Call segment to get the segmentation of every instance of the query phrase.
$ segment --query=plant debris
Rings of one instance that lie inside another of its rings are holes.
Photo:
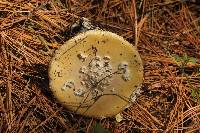
[[[68,132],[92,132],[94,125],[101,124],[95,129],[104,130],[117,133],[126,132],[198,132],[200,128],[200,105],[199,103],[200,79],[200,15],[199,0],[131,0],[66,0],[31,0],[27,1],[23,0],[18,1],[0,0],[0,132]],[[141,90],[141,94],[134,104],[121,113],[123,120],[119,122],[111,118],[100,120],[89,118],[75,114],[62,107],[56,100],[49,89],[48,72],[48,65],[54,51],[66,42],[71,36],[69,30],[73,24],[82,19],[82,17],[86,18],[92,22],[97,24],[100,28],[116,33],[124,38],[137,47],[144,63],[144,83]],[[177,62],[174,56],[183,58]]]

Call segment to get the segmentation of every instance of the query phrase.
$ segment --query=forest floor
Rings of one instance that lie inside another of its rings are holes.
[[[0,132],[4,133],[11,132],[56,132],[60,133],[65,132],[69,133],[78,132],[113,132],[117,133],[122,132],[179,132],[196,133],[200,131],[200,14],[200,2],[197,0],[136,0],[100,0],[0,0]],[[133,105],[125,110],[121,113],[122,121],[118,122],[113,118],[108,118],[100,120],[75,114],[64,108],[57,102],[49,89],[48,72],[48,64],[52,57],[51,53],[62,45],[71,37],[69,34],[71,26],[83,17],[84,17],[110,31],[122,36],[137,47],[143,61],[144,69],[144,82],[141,90],[141,94]]]

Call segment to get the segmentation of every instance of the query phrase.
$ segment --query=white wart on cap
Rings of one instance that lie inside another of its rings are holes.
[[[55,56],[53,57],[49,67],[49,71],[50,87],[54,95],[57,99],[60,102],[67,108],[72,111],[76,113],[88,116],[99,118],[111,117],[117,114],[123,110],[130,105],[131,101],[140,86],[141,86],[143,77],[143,67],[141,59],[135,47],[121,37],[113,33],[107,31],[97,30],[89,30],[74,37],[68,41],[62,46],[57,50]]]

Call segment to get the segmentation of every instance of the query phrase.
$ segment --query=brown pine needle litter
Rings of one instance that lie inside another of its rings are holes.
[[[100,123],[103,128],[115,133],[126,132],[149,132],[160,133],[177,132],[196,133],[200,131],[200,14],[200,0],[96,0],[17,0],[13,1],[9,0],[0,0],[0,132],[6,133],[15,132],[25,133],[36,132],[68,133],[85,132],[93,132],[94,126]],[[108,118],[101,120],[81,116],[71,112],[61,106],[54,97],[49,89],[48,72],[48,65],[54,51],[62,45],[71,37],[70,32],[70,28],[76,21],[80,19],[84,17],[101,26],[106,30],[114,32],[122,36],[131,43],[136,45],[142,58],[144,65],[144,81],[141,94],[133,105],[125,110],[121,113],[122,119],[119,123],[113,118]]]

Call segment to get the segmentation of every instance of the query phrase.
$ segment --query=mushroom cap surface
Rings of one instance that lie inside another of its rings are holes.
[[[117,114],[129,106],[131,102],[131,98],[135,97],[135,93],[141,85],[143,80],[143,68],[142,61],[136,48],[127,41],[118,35],[111,32],[100,30],[90,30],[83,33],[81,33],[69,40],[57,50],[49,66],[49,76],[50,88],[57,100],[62,104],[68,109],[76,113],[88,116],[99,118],[111,117]]]

